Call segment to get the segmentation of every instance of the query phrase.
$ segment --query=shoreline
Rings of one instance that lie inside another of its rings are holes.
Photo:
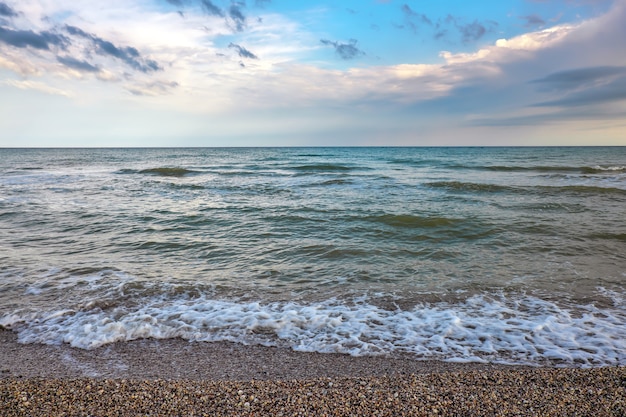
[[[0,330],[0,378],[48,378],[139,379],[239,381],[264,380],[299,380],[323,378],[375,377],[444,372],[535,369],[529,366],[482,363],[460,363],[431,360],[421,360],[410,355],[356,357],[338,353],[298,352],[285,348],[243,345],[231,342],[191,342],[180,339],[145,339],[115,343],[90,350],[85,350],[62,345],[21,344],[17,342],[17,335],[10,330]]]
[[[20,345],[14,332],[0,330],[0,408],[5,416],[94,415],[103,416],[126,415],[235,415],[422,416],[457,415],[470,416],[557,415],[626,416],[626,367],[564,368],[425,361],[407,357],[355,357],[339,354],[303,353],[285,349],[222,343],[190,342],[179,340],[142,340],[114,344],[88,351],[62,346]]]

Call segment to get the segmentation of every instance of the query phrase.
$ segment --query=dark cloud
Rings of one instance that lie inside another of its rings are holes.
[[[205,12],[210,15],[215,16],[224,17],[225,15],[223,10],[217,6],[212,3],[211,0],[201,0],[202,6]]]
[[[560,99],[542,102],[534,105],[534,107],[574,107],[596,105],[608,103],[612,103],[618,101],[626,101],[626,77],[603,87],[595,89],[590,89],[574,93]]]
[[[546,24],[545,20],[542,19],[539,15],[535,14],[530,14],[532,15],[520,16],[519,18],[526,21],[525,27],[529,27],[542,26]]]
[[[406,26],[408,26],[413,32],[417,32],[419,26],[424,25],[432,26],[432,20],[424,14],[415,12],[408,4],[404,4],[401,9],[405,17]]]
[[[462,37],[463,42],[465,43],[478,40],[483,37],[486,32],[487,32],[487,28],[482,24],[477,21],[468,24],[462,25],[457,26]]]
[[[9,6],[6,3],[0,2],[0,16],[10,17],[14,17],[17,16],[17,12],[16,12]]]
[[[0,27],[0,41],[12,46],[20,48],[30,47],[41,50],[49,50],[51,46],[56,46],[64,49],[69,44],[69,40],[67,37],[46,31],[38,33],[28,30],[14,30]]]
[[[247,18],[243,11],[246,6],[246,2],[233,0],[228,8],[225,10],[216,5],[210,0],[201,0],[202,7],[207,15],[221,17],[226,19],[226,22],[234,32],[241,32],[245,29],[247,22]],[[267,0],[265,1],[257,2],[256,5],[262,7]]]
[[[349,43],[341,43],[336,41],[332,41],[325,39],[321,39],[320,42],[325,45],[334,47],[336,52],[342,59],[347,60],[355,58],[361,55],[365,55],[366,54],[357,47],[357,40],[353,39],[349,40]]]
[[[79,60],[75,58],[69,56],[63,57],[57,57],[57,61],[66,66],[73,69],[83,72],[99,72],[100,68],[89,63],[88,62]]]
[[[245,48],[239,45],[233,43],[229,43],[228,48],[235,49],[241,58],[258,59],[258,57],[254,54]]]
[[[74,35],[75,35],[87,38],[91,38],[93,36],[86,32],[81,29],[77,27],[66,25],[65,29],[69,34]]]
[[[551,112],[543,111],[538,114],[509,117],[493,117],[473,119],[466,125],[475,126],[502,127],[521,126],[535,126],[563,122],[568,122],[572,121],[579,122],[584,120],[593,121],[626,120],[626,112],[618,110],[608,111],[605,109],[591,111],[587,108],[568,108]]]
[[[241,32],[245,28],[246,24],[246,18],[242,11],[242,8],[245,7],[245,3],[237,2],[233,2],[229,9],[229,15],[234,22],[236,31]]]
[[[142,58],[138,50],[132,47],[119,47],[110,42],[92,34],[90,34],[76,27],[67,25],[66,29],[69,34],[82,37],[92,41],[96,48],[96,52],[101,55],[107,56],[111,56],[118,59],[137,70],[146,73],[160,70],[162,69],[156,61]]]
[[[413,18],[417,18],[423,22],[421,23],[425,23],[431,25],[432,25],[432,22],[426,15],[413,11],[409,5],[405,4],[401,7],[402,12],[406,15],[405,16]]]
[[[169,3],[175,6],[179,7],[183,7],[184,5],[183,1],[181,0],[165,0]]]
[[[537,103],[534,107],[573,107],[598,105],[620,101],[626,101],[626,67],[599,66],[595,67],[578,69],[559,72],[532,82],[552,87],[547,91],[555,91],[565,94],[560,98]]]
[[[448,31],[449,30],[438,27],[433,35],[434,39],[438,40],[444,38],[448,35]]]
[[[434,39],[440,39],[445,38],[450,33],[446,26],[455,28],[461,37],[461,41],[464,43],[468,43],[476,41],[482,38],[486,33],[494,31],[498,24],[499,23],[493,21],[479,22],[477,19],[470,23],[464,23],[461,19],[449,14],[443,21],[439,20],[435,26],[435,30]]]
[[[626,75],[626,67],[612,66],[599,66],[595,67],[580,68],[553,73],[543,78],[531,81],[531,83],[540,84],[544,89],[549,91],[554,90],[566,90],[590,86],[600,84],[605,84],[622,75]]]

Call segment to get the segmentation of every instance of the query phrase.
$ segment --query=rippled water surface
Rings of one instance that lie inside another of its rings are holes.
[[[24,343],[68,343],[83,349],[142,337],[220,340],[286,346],[299,350],[361,354],[408,352],[420,357],[448,360],[595,365],[626,363],[626,148],[286,148],[204,149],[0,149],[0,324],[17,332]]]

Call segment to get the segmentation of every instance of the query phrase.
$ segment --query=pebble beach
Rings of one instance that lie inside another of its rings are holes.
[[[218,416],[226,415],[323,416],[606,416],[626,416],[626,367],[573,368],[508,366],[488,364],[460,364],[432,361],[418,361],[408,357],[353,357],[345,355],[312,354],[280,349],[222,343],[191,343],[179,340],[146,340],[114,345],[90,351],[61,346],[19,345],[13,332],[0,331],[0,407],[3,416]]]

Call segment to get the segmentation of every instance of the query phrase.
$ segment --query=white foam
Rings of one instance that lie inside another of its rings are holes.
[[[577,307],[575,311],[536,297],[525,296],[514,299],[474,296],[459,304],[443,303],[419,305],[410,310],[386,310],[364,302],[348,305],[332,300],[316,304],[243,302],[205,299],[188,300],[154,299],[150,305],[134,309],[119,307],[105,311],[99,308],[82,311],[62,310],[43,313],[8,314],[0,319],[0,325],[14,329],[22,343],[69,344],[77,348],[91,349],[111,343],[146,338],[181,338],[193,341],[231,341],[239,343],[289,347],[298,351],[347,353],[353,355],[368,355],[401,352],[413,353],[419,357],[452,361],[486,361],[521,364],[539,364],[548,361],[559,364],[587,366],[626,364],[626,313],[618,309],[600,309],[590,305]]]

